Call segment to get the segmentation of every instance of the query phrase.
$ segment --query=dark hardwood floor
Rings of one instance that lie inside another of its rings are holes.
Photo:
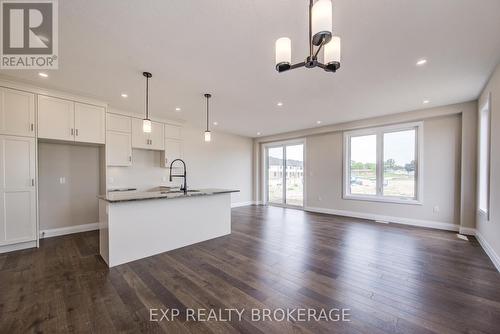
[[[40,249],[21,251],[0,255],[0,333],[54,332],[137,333],[385,333],[500,333],[500,276],[474,238],[469,242],[458,239],[454,233],[396,225],[387,225],[356,219],[303,212],[296,210],[253,206],[232,209],[233,231],[231,235],[108,269],[98,254],[98,232],[90,232],[42,240]],[[349,308],[350,322],[315,321],[303,322],[251,321],[251,308],[260,309],[310,308],[315,309]],[[242,321],[185,321],[183,317],[187,309],[245,309]],[[179,309],[182,313],[173,321],[150,322],[150,309]]]

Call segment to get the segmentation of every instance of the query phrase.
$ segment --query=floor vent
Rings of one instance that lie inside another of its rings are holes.
[[[469,241],[468,237],[465,235],[460,234],[456,234],[457,238],[461,239],[462,240]]]

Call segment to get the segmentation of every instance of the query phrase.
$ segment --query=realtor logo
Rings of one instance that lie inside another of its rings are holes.
[[[58,69],[58,31],[57,0],[41,0],[37,1],[19,0],[0,0],[1,34],[0,69]]]

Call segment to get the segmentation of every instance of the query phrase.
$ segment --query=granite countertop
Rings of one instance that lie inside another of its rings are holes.
[[[239,190],[221,189],[212,188],[208,189],[198,189],[188,190],[188,193],[186,194],[182,191],[134,191],[114,192],[110,192],[106,195],[101,195],[97,197],[110,203],[145,200],[158,199],[172,199],[190,197],[205,196],[228,193],[239,192]]]

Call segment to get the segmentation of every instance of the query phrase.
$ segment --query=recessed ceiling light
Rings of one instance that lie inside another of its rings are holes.
[[[175,110],[177,112],[181,111],[181,108],[180,107],[176,107]]]
[[[43,72],[39,72],[38,74],[40,77],[47,78],[48,76],[48,74]]]
[[[428,100],[425,100],[424,99],[423,104],[427,104],[431,101]]]
[[[321,124],[322,122],[323,121],[319,120],[315,122],[318,124]]]
[[[421,59],[417,61],[416,65],[419,66],[425,65],[427,62],[427,60],[425,59]]]
[[[258,137],[259,136],[261,135],[261,132],[258,132],[256,133]]]
[[[123,98],[127,98],[128,96],[128,94],[124,93],[122,93],[121,96]]]
[[[217,126],[218,124],[217,120],[216,122],[215,120],[213,123],[214,126]]]
[[[279,107],[283,106],[283,103],[282,102],[278,102],[277,105]]]

